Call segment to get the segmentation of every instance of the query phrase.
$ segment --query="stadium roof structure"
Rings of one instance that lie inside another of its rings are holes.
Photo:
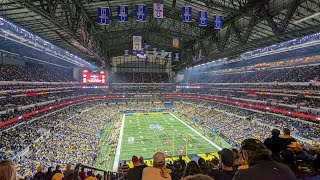
[[[217,59],[229,57],[235,58],[246,51],[252,50],[299,37],[320,32],[320,0],[314,0],[129,0],[4,0],[0,0],[0,16],[32,32],[51,43],[64,49],[82,58],[100,65],[107,64],[112,57],[122,55],[126,49],[132,49],[132,34],[140,33],[143,37],[143,42],[153,47],[164,49],[168,51],[172,50],[172,37],[179,37],[181,46],[177,51],[182,54],[176,67],[179,69],[192,66]],[[110,26],[99,26],[97,8],[106,6],[110,8]],[[135,4],[147,4],[147,20],[143,23],[135,22]],[[117,21],[117,9],[118,5],[129,5],[129,22],[125,23]],[[164,3],[164,18],[160,20],[152,19],[152,10],[154,2]],[[190,5],[193,9],[192,22],[186,23],[181,21],[182,9],[186,5]],[[197,10],[206,10],[208,14],[208,27],[199,27],[197,20]],[[223,15],[223,30],[213,30],[213,15]],[[194,57],[198,56],[201,51],[201,60],[194,61]]]

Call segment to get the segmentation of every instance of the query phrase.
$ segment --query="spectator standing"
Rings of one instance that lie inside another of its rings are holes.
[[[247,169],[241,170],[234,175],[233,180],[296,180],[295,176],[291,169],[285,165],[281,163],[276,162],[272,160],[268,150],[260,140],[254,139],[245,139],[241,144],[241,150],[245,158],[251,166]]]
[[[291,165],[292,168],[298,178],[304,178],[309,176],[313,176],[317,174],[317,173],[314,167],[314,157],[310,154],[303,150],[300,144],[296,142],[292,142],[289,146],[288,144],[289,149],[291,150],[294,155],[294,161]]]
[[[59,166],[58,164],[53,172],[53,174],[60,173],[62,173],[61,168],[60,164]]]
[[[199,168],[198,164],[194,161],[189,161],[191,162],[187,163],[187,165],[184,171],[183,176],[184,177],[188,177],[186,176],[192,175],[201,174],[200,168]]]
[[[248,169],[249,167],[246,160],[245,161],[242,153],[241,153],[236,149],[232,149],[232,151],[234,155],[235,159],[233,164],[233,168],[237,170]]]
[[[120,168],[120,171],[124,173],[127,173],[129,169],[129,166],[125,160],[124,163]]]
[[[46,173],[46,180],[52,180],[53,172],[53,167],[49,167],[47,172]]]
[[[179,160],[178,160],[180,163],[182,167],[182,169],[185,169],[186,165],[186,163],[183,159],[183,156],[181,155],[179,155]]]
[[[284,142],[286,146],[291,144],[291,142],[296,142],[295,137],[294,139],[291,135],[290,136],[291,132],[288,128],[284,128],[283,130],[283,134],[285,135],[281,136],[282,141]]]
[[[79,171],[79,176],[81,180],[85,180],[86,178],[86,174],[83,167],[82,166],[80,173]]]
[[[0,162],[0,176],[1,180],[14,180],[18,179],[16,177],[16,168],[12,161],[8,160],[7,160]]]
[[[268,138],[264,141],[264,145],[272,152],[272,156],[271,154],[272,159],[278,162],[280,162],[282,161],[280,157],[280,152],[287,149],[286,145],[283,140],[279,137],[280,135],[280,131],[277,129],[272,129],[272,137]]]
[[[144,159],[141,155],[139,158],[140,163],[144,165],[145,163],[144,164]]]
[[[217,174],[219,170],[219,160],[218,158],[214,156],[215,157],[211,160],[210,164],[210,168],[206,174],[210,176],[210,177],[214,177],[216,173]]]
[[[166,162],[165,161],[165,156],[163,153],[159,152],[157,152],[154,156],[153,167],[148,167],[144,168],[142,176],[142,180],[171,180],[171,176],[167,173],[165,171]]]
[[[198,165],[202,174],[206,174],[206,173],[208,170],[208,165],[207,167],[206,162],[203,158],[199,158],[198,161]]]
[[[174,161],[173,165],[173,169],[172,173],[170,173],[172,180],[180,180],[183,174],[183,170],[181,165],[179,161]]]
[[[132,160],[134,167],[129,169],[126,175],[125,176],[125,180],[141,180],[142,178],[143,169],[147,167],[146,165],[142,164],[141,163],[137,156],[133,156],[132,159]]]
[[[232,151],[228,149],[225,148],[218,152],[218,153],[220,156],[220,164],[222,168],[223,169],[217,170],[218,172],[214,174],[213,178],[216,180],[232,180],[233,177],[236,172],[237,171],[233,169],[233,165],[235,158]]]
[[[46,174],[42,172],[42,170],[41,166],[37,166],[36,168],[36,172],[33,178],[33,180],[46,180]]]
[[[61,170],[60,171],[61,166],[59,165],[57,165],[55,171],[53,173],[52,180],[63,180],[64,176]]]
[[[88,171],[87,174],[87,178],[84,180],[97,180],[97,179],[94,175],[92,171]]]
[[[301,145],[300,144],[296,142],[292,142],[289,146],[288,144],[288,148],[294,153],[296,161],[297,160],[301,160],[310,163],[308,162],[313,162],[314,158],[314,157],[302,149]]]
[[[74,173],[73,172],[71,169],[71,164],[67,164],[66,166],[66,170],[63,172],[64,176],[68,176],[70,173]]]

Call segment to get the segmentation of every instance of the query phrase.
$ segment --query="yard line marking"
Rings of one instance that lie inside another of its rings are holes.
[[[119,139],[116,152],[114,161],[113,170],[115,172],[117,172],[119,163],[120,154],[122,142],[122,138],[124,129],[125,118],[125,114],[123,114],[122,122],[120,132]]]
[[[193,131],[208,142],[209,143],[218,149],[219,151],[223,149],[216,144],[211,141],[207,138],[205,137],[200,133],[194,129],[184,122],[177,117],[171,113],[169,113],[183,124]]]

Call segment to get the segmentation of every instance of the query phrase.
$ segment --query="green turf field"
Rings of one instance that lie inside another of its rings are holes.
[[[162,114],[158,113],[158,114],[136,116],[132,115],[124,117],[124,125],[121,145],[119,157],[119,161],[126,160],[131,160],[132,155],[141,156],[145,158],[150,158],[154,155],[155,151],[167,151],[169,156],[179,156],[181,147],[185,147],[184,154],[192,154],[212,152],[217,152],[218,150],[211,141],[210,143],[206,140],[198,133],[191,129],[185,124],[179,118],[172,114]]]

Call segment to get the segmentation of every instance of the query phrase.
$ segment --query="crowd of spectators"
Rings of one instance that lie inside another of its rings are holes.
[[[290,129],[293,133],[304,138],[312,140],[318,140],[320,137],[320,124],[303,121],[298,121],[292,118],[282,116],[278,116],[273,114],[267,114],[263,112],[252,111],[229,105],[211,102],[201,102],[199,103],[205,106],[198,106],[199,102],[195,102],[197,104],[183,104],[175,103],[176,110],[184,115],[189,119],[195,118],[202,124],[207,126],[211,128],[216,128],[218,132],[224,136],[229,143],[236,147],[239,146],[241,141],[249,136],[253,138],[262,140],[266,138],[271,127],[281,129],[286,127]]]
[[[26,114],[33,111],[38,110],[44,107],[47,107],[52,105],[69,101],[72,99],[79,98],[84,95],[84,93],[80,91],[67,91],[69,92],[64,92],[52,94],[45,94],[27,97],[28,96],[21,96],[13,97],[7,96],[0,101],[0,111],[3,111],[0,115],[0,123],[8,120],[12,118],[22,116],[20,115]],[[23,110],[19,108],[24,107]]]
[[[80,91],[76,91],[70,90],[72,91],[68,91],[62,92],[61,91],[55,92],[50,92],[48,95],[45,91],[41,94],[36,95],[32,96],[7,96],[3,98],[1,98],[0,107],[0,112],[4,107],[6,105],[13,105],[22,106],[39,103],[48,101],[53,100],[69,97],[83,95],[84,93]]]
[[[30,175],[35,172],[36,166],[40,166],[43,168],[48,168],[57,165],[75,165],[75,163],[84,163],[92,166],[97,155],[98,138],[99,134],[98,132],[103,131],[104,126],[112,120],[110,119],[115,113],[104,105],[97,105],[100,107],[80,114],[74,117],[78,112],[91,107],[95,107],[95,103],[84,103],[84,104],[66,109],[45,117],[40,117],[39,119],[21,124],[16,127],[7,130],[1,131],[1,149],[0,153],[2,159],[14,158],[14,160],[17,164],[19,177],[24,177]],[[24,150],[28,147],[28,152],[20,157],[12,157],[15,155]],[[40,138],[40,140],[35,143],[36,140]]]
[[[90,165],[94,165],[96,158],[104,152],[97,152],[99,132],[102,132],[103,128],[120,110],[124,110],[164,108],[163,103],[152,103],[148,102],[136,104],[136,102],[104,105],[97,105],[97,102],[86,102],[79,105],[71,106],[53,113],[47,116],[41,116],[34,119],[30,118],[25,119],[14,127],[4,128],[0,131],[1,136],[0,141],[0,159],[13,159],[17,164],[19,177],[23,177],[31,175],[35,172],[38,165],[44,168],[54,167],[56,165],[75,165],[75,163],[82,163]],[[109,136],[105,141],[111,148],[108,157],[114,156],[121,125],[120,123],[115,123]],[[92,109],[73,117],[73,116],[88,108]],[[17,156],[27,149],[29,153]],[[110,160],[110,157],[101,162],[96,163],[104,163]]]
[[[28,120],[18,126],[1,131],[0,151],[1,159],[7,159],[14,156],[29,147],[27,154],[12,158],[16,164],[18,177],[34,175],[34,173],[41,174],[42,169],[48,169],[48,173],[51,177],[58,172],[60,177],[67,177],[71,168],[77,163],[92,165],[100,154],[98,150],[98,133],[111,121],[113,116],[122,110],[164,108],[163,104],[147,102],[143,103],[132,102],[103,105],[71,118],[70,117],[90,107],[95,107],[96,101],[69,108],[33,121]],[[174,102],[175,109],[189,119],[193,119],[204,127],[213,128],[235,148],[240,148],[242,153],[254,147],[261,150],[268,148],[273,152],[272,146],[265,141],[265,146],[260,143],[271,137],[271,126],[280,129],[284,128],[284,136],[287,142],[290,138],[295,140],[289,133],[309,138],[320,138],[320,128],[318,124],[308,123],[274,115],[255,112],[228,105],[206,101],[190,100],[191,104]],[[232,150],[225,149],[220,152],[220,164],[218,158],[207,162],[202,159],[197,162],[192,161],[187,163],[181,159],[176,162],[167,164],[163,159],[164,155],[160,153],[155,153],[153,167],[137,167],[145,164],[133,157],[134,168],[128,171],[125,179],[135,179],[131,174],[141,173],[141,179],[145,180],[159,176],[163,179],[184,179],[201,178],[222,179],[227,177],[231,179],[245,179],[247,173],[258,173],[253,170],[258,167],[249,158],[253,158],[251,152],[246,155],[240,153],[237,149]],[[319,160],[318,152],[312,146],[306,146],[298,143],[288,143],[289,146],[282,146],[281,153],[293,153],[282,157],[276,157],[272,154],[264,154],[266,159],[261,159],[265,163],[284,171],[279,174],[279,178],[286,176],[291,177],[312,177],[319,173],[319,168],[316,164]],[[115,144],[119,136],[119,130],[120,124],[117,122],[106,142],[113,148],[107,156],[113,156],[116,148]],[[313,164],[299,164],[298,169],[296,162],[300,162],[300,159],[295,159],[301,152],[310,159]],[[86,173],[82,170],[83,179],[94,176],[90,170]],[[224,156],[230,161],[224,163]],[[57,170],[50,173],[54,166]],[[250,142],[245,142],[247,138],[251,138]],[[275,161],[286,164],[284,165],[275,163]],[[41,136],[49,130],[49,134]],[[62,167],[66,167],[66,171],[62,171]],[[290,161],[291,154],[294,159]],[[100,175],[94,177],[99,179]],[[272,130],[273,135],[276,130]],[[268,171],[268,167],[263,170]]]
[[[71,106],[67,108],[61,110],[47,116],[39,116],[33,120],[34,117],[27,118],[15,124],[17,126],[11,127],[4,126],[0,131],[1,135],[1,150],[0,148],[1,159],[9,158],[13,156],[19,152],[27,147],[30,143],[39,138],[43,130],[50,130],[50,128],[53,128],[65,119],[72,116],[79,110],[83,108],[92,106],[92,103],[85,103],[75,106]]]
[[[280,94],[273,93],[269,94],[264,91],[260,92],[259,90],[258,92],[254,91],[232,90],[221,90],[217,89],[211,93],[215,96],[221,96],[229,98],[241,98],[245,101],[247,99],[257,100],[262,101],[265,105],[269,102],[267,101],[272,101],[272,104],[280,104],[293,105],[301,107],[318,108],[320,107],[320,102],[318,96],[306,96],[302,94],[297,94],[285,93],[278,93]],[[254,92],[253,95],[249,93]]]
[[[183,81],[185,83],[251,83],[274,82],[309,82],[314,80],[318,81],[319,78],[320,66],[316,64],[316,66],[293,67],[287,68],[278,69],[268,68],[264,69],[260,69],[256,71],[244,71],[236,73],[220,74],[211,73],[207,73],[195,72],[187,73]]]
[[[72,73],[58,68],[48,68],[50,67],[43,68],[39,68],[27,66],[12,65],[8,65],[0,64],[0,81],[21,81],[42,82],[70,82],[73,80]]]

